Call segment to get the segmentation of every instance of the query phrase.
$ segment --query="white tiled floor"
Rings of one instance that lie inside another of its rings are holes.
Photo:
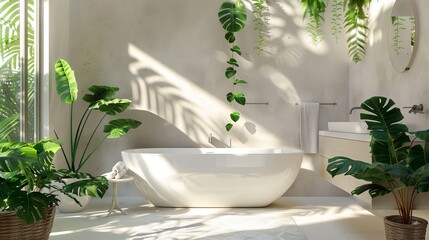
[[[153,240],[176,239],[258,239],[331,240],[384,240],[384,233],[383,216],[389,214],[395,214],[395,211],[375,211],[376,215],[362,208],[357,202],[350,198],[293,198],[289,197],[280,199],[267,208],[238,208],[234,209],[216,208],[195,208],[191,209],[157,208],[149,204],[145,204],[141,198],[120,198],[120,205],[128,210],[128,216],[118,214],[106,217],[109,197],[101,201],[93,201],[88,209],[81,213],[69,214],[57,213],[50,239],[56,240],[75,239],[149,239]],[[415,215],[428,219],[429,211],[416,211]]]

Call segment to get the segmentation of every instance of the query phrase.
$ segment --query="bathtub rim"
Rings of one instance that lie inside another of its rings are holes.
[[[121,153],[126,154],[156,154],[165,155],[163,154],[185,155],[200,154],[205,155],[271,155],[294,154],[305,154],[301,149],[286,148],[281,148],[146,148],[126,149],[121,151]]]

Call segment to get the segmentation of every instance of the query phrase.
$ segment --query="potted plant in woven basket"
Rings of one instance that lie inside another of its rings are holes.
[[[60,188],[55,185],[53,181],[60,181],[65,176],[59,171],[55,170],[52,160],[56,151],[60,149],[60,146],[55,139],[43,139],[36,143],[8,142],[0,142],[0,239],[48,239],[52,226],[55,214],[55,208],[58,204],[59,200],[55,192],[59,191],[71,197],[70,193],[79,191],[79,182],[71,186]]]
[[[361,107],[367,112],[361,113],[360,118],[366,122],[371,136],[370,147],[372,155],[372,164],[342,156],[338,156],[328,160],[327,171],[334,177],[338,175],[349,175],[357,179],[368,181],[368,184],[360,185],[350,193],[355,194],[360,194],[367,191],[372,198],[392,193],[400,215],[388,216],[384,218],[386,233],[386,239],[392,240],[397,239],[417,240],[425,239],[425,234],[428,222],[424,219],[413,216],[414,203],[418,193],[429,191],[429,130],[409,132],[408,127],[400,122],[404,118],[399,108],[394,107],[395,103],[388,98],[375,96],[362,103]]]

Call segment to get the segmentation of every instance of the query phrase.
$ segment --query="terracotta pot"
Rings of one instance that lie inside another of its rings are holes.
[[[384,219],[385,226],[386,240],[425,240],[426,230],[428,223],[425,219],[420,218],[416,217],[413,217],[413,224],[403,224],[402,221],[401,216],[397,215],[393,215],[391,216],[386,216]]]

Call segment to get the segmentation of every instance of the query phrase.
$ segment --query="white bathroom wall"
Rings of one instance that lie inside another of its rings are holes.
[[[249,25],[242,33],[236,34],[244,56],[238,59],[240,64],[238,76],[248,81],[249,85],[234,90],[244,89],[248,102],[268,102],[268,105],[248,105],[244,107],[231,106],[225,99],[226,92],[233,90],[232,85],[224,76],[229,48],[217,18],[217,12],[222,0],[186,0],[178,1],[158,0],[74,0],[69,2],[69,13],[56,17],[60,20],[69,14],[69,61],[74,69],[78,81],[81,98],[91,84],[113,85],[121,88],[119,96],[133,100],[132,110],[124,115],[139,119],[143,122],[142,126],[124,138],[108,141],[93,158],[85,170],[98,174],[109,171],[116,161],[120,160],[120,150],[143,147],[214,147],[206,140],[211,132],[216,139],[213,146],[220,147],[228,146],[231,138],[232,147],[286,147],[299,148],[299,107],[295,103],[308,102],[337,102],[338,106],[322,106],[320,110],[320,129],[327,129],[327,121],[342,121],[348,118],[348,63],[344,40],[337,44],[326,26],[325,41],[314,47],[302,21],[302,13],[298,2],[289,0],[270,1],[271,5],[270,29],[271,39],[267,44],[268,54],[257,55],[253,49],[256,36],[251,25],[252,17],[248,21]],[[319,180],[317,158],[313,155],[307,155],[300,175],[288,194],[298,196],[317,196],[342,195],[340,191]],[[223,129],[233,108],[242,112],[242,118],[229,134]],[[67,108],[51,108],[57,117],[55,127],[61,131],[61,126],[67,124],[63,117],[67,112]],[[84,107],[78,104],[78,111]],[[84,139],[90,134],[85,133]],[[326,21],[331,21],[328,15]]]
[[[391,10],[395,0],[385,0],[383,1],[373,1],[371,7],[371,31],[369,35],[369,45],[365,59],[359,64],[350,63],[350,107],[357,106],[363,101],[372,96],[377,95],[385,96],[393,99],[399,107],[410,106],[414,104],[423,104],[425,108],[429,108],[429,100],[428,96],[429,86],[429,31],[429,16],[427,12],[429,9],[429,1],[425,0],[414,0],[417,6],[417,15],[420,25],[418,30],[420,34],[417,53],[414,63],[409,71],[402,73],[396,72],[391,64],[388,50],[389,44],[388,33]],[[429,113],[427,109],[425,114],[409,114],[407,109],[401,111],[405,117],[405,122],[409,124],[412,130],[429,128]],[[356,120],[359,118],[359,111],[355,111],[349,119]]]

